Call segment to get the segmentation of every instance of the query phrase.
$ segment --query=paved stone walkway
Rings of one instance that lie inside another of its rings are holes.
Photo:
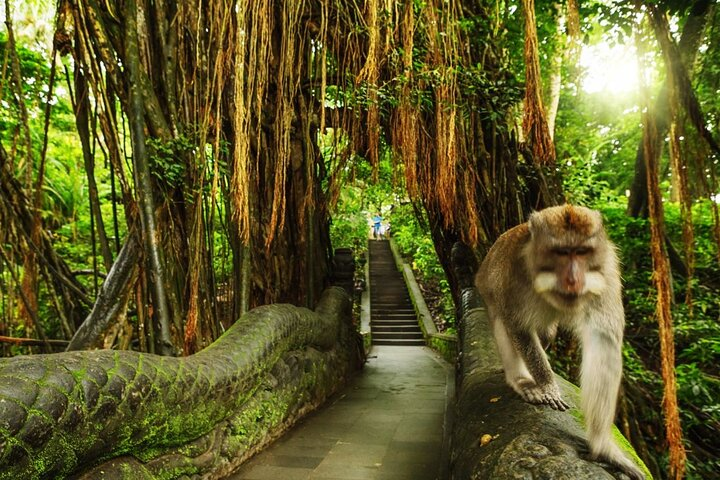
[[[301,421],[288,433],[228,478],[235,480],[442,480],[446,478],[447,462],[447,433],[450,429],[447,412],[453,395],[453,378],[450,366],[426,347],[413,347],[375,346],[364,369],[343,392],[331,400],[329,404]]]

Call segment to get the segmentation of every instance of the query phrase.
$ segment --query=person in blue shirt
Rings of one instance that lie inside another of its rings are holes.
[[[373,226],[373,237],[377,240],[381,238],[382,238],[381,227],[382,220],[382,216],[378,213],[372,218]]]

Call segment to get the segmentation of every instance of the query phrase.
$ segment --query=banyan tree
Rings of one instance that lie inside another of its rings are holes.
[[[426,210],[440,260],[448,268],[450,247],[458,240],[483,246],[534,207],[553,202],[554,189],[532,141],[524,142],[516,126],[522,90],[510,72],[505,30],[498,28],[504,11],[494,4],[371,0],[366,2],[297,1],[99,2],[60,0],[57,4],[51,72],[65,71],[84,159],[97,252],[108,274],[95,300],[60,266],[45,268],[59,262],[43,232],[42,218],[34,214],[42,193],[44,153],[30,138],[21,137],[17,151],[28,151],[36,170],[24,186],[5,167],[3,188],[16,193],[4,196],[3,208],[18,258],[25,258],[23,288],[28,298],[24,316],[29,325],[36,310],[32,296],[42,278],[48,278],[71,350],[99,346],[110,333],[126,348],[135,338],[139,349],[166,354],[195,352],[217,337],[230,321],[253,306],[275,302],[288,302],[312,307],[329,279],[331,248],[329,237],[330,209],[353,158],[363,157],[376,169],[380,155],[388,153],[404,179],[411,202]],[[112,226],[102,219],[95,169],[99,160],[110,166],[114,216]],[[318,135],[332,139],[331,149],[319,149]],[[128,323],[127,310],[134,311],[138,322]]]

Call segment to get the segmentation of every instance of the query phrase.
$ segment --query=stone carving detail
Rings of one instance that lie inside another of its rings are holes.
[[[0,359],[0,479],[82,477],[82,472],[101,463],[87,478],[132,478],[176,478],[193,475],[212,477],[229,471],[256,449],[272,440],[296,420],[337,390],[358,363],[348,295],[341,289],[333,286],[324,293],[315,311],[288,305],[269,305],[252,310],[238,320],[220,339],[199,353],[185,358],[165,357],[128,351],[87,351]]]

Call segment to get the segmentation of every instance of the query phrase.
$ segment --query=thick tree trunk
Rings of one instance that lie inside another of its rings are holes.
[[[170,330],[170,318],[165,280],[165,267],[155,219],[155,203],[153,197],[153,186],[145,143],[144,101],[141,89],[142,79],[137,20],[138,8],[134,0],[127,0],[126,5],[126,58],[129,75],[129,120],[133,150],[133,159],[135,182],[140,210],[140,220],[147,267],[147,271],[150,275],[149,280],[153,295],[153,312],[159,327],[157,351],[164,355],[172,355],[174,351]]]
[[[683,478],[686,465],[686,452],[684,448],[677,399],[677,389],[675,367],[675,350],[671,307],[672,301],[672,290],[668,257],[663,247],[665,235],[663,202],[660,190],[658,164],[659,152],[652,150],[659,142],[654,138],[659,134],[653,123],[649,109],[644,118],[645,127],[644,131],[645,157],[647,172],[647,187],[649,194],[648,206],[651,228],[651,251],[653,262],[653,282],[657,291],[656,315],[658,320],[661,349],[662,376],[664,384],[663,401],[663,411],[665,420],[666,436],[670,450],[669,477],[678,480]]]
[[[525,76],[526,81],[525,90],[523,124],[524,139],[533,154],[533,160],[540,166],[554,165],[556,153],[554,145],[547,121],[542,98],[542,77],[540,72],[539,51],[535,13],[535,5],[534,0],[523,0],[523,8],[525,27],[525,37],[524,54],[526,71]]]
[[[138,287],[138,313],[145,336],[140,345],[155,336],[166,349],[169,342],[204,345],[217,333],[216,284],[232,285],[234,317],[256,305],[281,301],[311,306],[327,281],[329,266],[329,238],[328,211],[318,166],[322,161],[315,143],[317,125],[313,119],[321,106],[311,89],[303,89],[310,77],[313,43],[304,20],[320,14],[315,3],[261,0],[232,7],[216,2],[205,3],[203,10],[182,2],[126,3],[119,27],[118,13],[106,4],[72,5],[76,63],[80,65],[94,98],[98,99],[99,124],[114,170],[121,182],[127,217],[140,219],[143,256],[147,264]],[[135,185],[124,182],[122,152],[113,105],[119,104],[131,124]],[[227,278],[216,279],[215,242],[228,242],[233,252],[233,267]],[[232,196],[244,195],[243,203],[226,202],[227,210],[217,207],[218,185]],[[230,219],[223,237],[212,219],[224,212]],[[227,145],[244,153],[242,165],[229,158]],[[151,317],[161,326],[158,333],[144,327]],[[323,5],[325,23],[328,19],[327,5]]]

